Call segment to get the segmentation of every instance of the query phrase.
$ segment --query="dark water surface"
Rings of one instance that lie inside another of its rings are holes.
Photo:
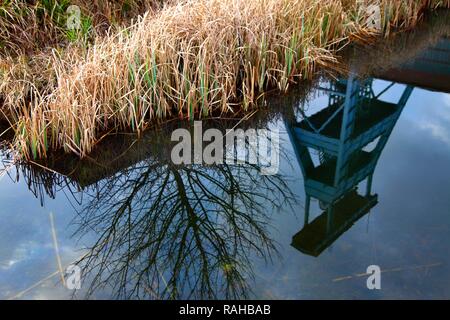
[[[0,298],[36,299],[59,298],[221,298],[245,297],[269,299],[450,298],[450,94],[418,87],[450,88],[443,81],[450,79],[449,40],[444,38],[416,54],[414,59],[376,77],[398,81],[379,98],[395,104],[386,105],[373,98],[391,83],[386,80],[342,78],[337,81],[322,81],[319,86],[332,88],[335,94],[315,88],[301,103],[286,103],[286,107],[296,109],[296,118],[280,115],[254,125],[280,130],[280,170],[276,176],[261,176],[257,167],[247,164],[212,166],[174,166],[167,155],[168,146],[151,140],[153,150],[129,150],[113,171],[94,163],[77,166],[68,162],[49,171],[35,165],[10,166],[5,158],[0,182]],[[83,272],[81,290],[73,291],[65,288],[60,277],[54,237],[57,243],[62,269],[77,261]],[[354,145],[363,134],[378,138],[367,146],[360,146],[352,156],[330,155],[326,138],[334,137],[338,147],[351,140]],[[355,106],[357,124],[350,118],[336,118],[320,133],[314,132],[298,110],[302,107],[316,129],[332,115],[334,108],[343,103],[345,113]],[[369,290],[366,285],[368,265],[377,265],[382,269],[380,290]],[[349,100],[350,84],[356,93],[366,95],[353,104]],[[304,219],[309,196],[310,202],[307,226]],[[110,151],[102,150],[104,160],[111,160]],[[318,117],[316,113],[327,108],[331,111]],[[343,125],[350,129],[346,134],[341,131]],[[419,86],[406,86],[402,81]],[[336,173],[338,163],[343,169]]]

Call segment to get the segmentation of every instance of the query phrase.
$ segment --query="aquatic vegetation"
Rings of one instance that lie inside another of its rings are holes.
[[[312,78],[318,69],[333,69],[337,63],[336,54],[351,41],[371,41],[380,35],[390,35],[393,31],[413,28],[421,18],[423,10],[450,6],[450,1],[410,0],[406,1],[380,0],[381,15],[381,30],[376,30],[367,25],[369,1],[343,0],[228,0],[183,0],[170,3],[157,11],[147,12],[127,27],[116,27],[103,35],[95,33],[90,44],[83,41],[35,54],[28,59],[7,57],[1,61],[0,95],[2,102],[1,113],[9,122],[15,133],[13,146],[24,158],[43,158],[50,150],[61,149],[83,156],[91,152],[96,143],[109,131],[133,131],[141,134],[152,122],[170,118],[190,119],[241,112],[255,108],[262,93],[273,88],[284,91],[300,80]]]
[[[97,1],[77,0],[35,0],[31,1],[19,0],[8,0],[0,2],[0,56],[24,54],[30,54],[48,46],[59,46],[67,40],[72,41],[78,39],[72,30],[67,30],[66,25],[69,16],[67,10],[71,4],[81,8],[81,34],[89,30],[98,35],[103,33],[109,27],[129,24],[132,18],[149,10],[154,10],[160,7],[164,0],[121,0],[107,1],[101,0]]]

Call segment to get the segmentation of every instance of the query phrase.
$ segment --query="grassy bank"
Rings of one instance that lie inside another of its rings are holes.
[[[382,16],[381,33],[367,27],[367,9],[370,1],[344,0],[186,0],[170,2],[166,5],[134,2],[134,13],[125,17],[122,11],[108,16],[106,24],[95,22],[96,15],[82,6],[88,31],[67,39],[68,35],[53,16],[47,17],[56,31],[44,45],[29,49],[31,53],[15,49],[13,44],[8,44],[1,57],[0,110],[14,132],[13,147],[25,158],[43,158],[50,150],[61,149],[83,156],[89,153],[102,136],[111,130],[142,132],[151,122],[176,117],[189,119],[249,111],[256,106],[261,93],[274,88],[283,91],[300,79],[311,79],[319,68],[331,68],[335,66],[337,52],[351,41],[371,42],[378,36],[388,35],[394,31],[407,29],[415,26],[424,10],[439,7],[450,7],[450,0],[441,1],[411,0],[404,1],[386,0],[380,1]],[[136,15],[150,5],[154,8],[142,16]]]

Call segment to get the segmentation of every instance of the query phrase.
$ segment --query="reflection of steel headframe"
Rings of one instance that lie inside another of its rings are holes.
[[[358,219],[369,211],[377,202],[377,195],[371,195],[372,176],[381,153],[405,105],[413,90],[413,86],[406,86],[398,102],[392,103],[383,101],[378,98],[391,88],[395,83],[389,85],[376,96],[372,88],[372,79],[361,81],[350,75],[349,79],[332,82],[328,88],[319,88],[329,92],[329,106],[308,117],[303,114],[303,121],[286,125],[297,156],[304,178],[306,198],[305,207],[305,225],[301,231],[294,236],[293,245],[303,252],[317,256]],[[309,224],[310,197],[317,198],[325,212]],[[364,196],[359,195],[356,188],[358,184],[367,178],[367,190]],[[318,164],[314,165],[311,149],[319,154]],[[369,144],[376,144],[371,151],[366,150]]]

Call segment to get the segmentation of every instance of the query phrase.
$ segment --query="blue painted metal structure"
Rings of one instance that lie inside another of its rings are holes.
[[[302,121],[293,123],[285,123],[304,177],[306,198],[305,209],[305,227],[294,237],[293,244],[300,250],[309,254],[317,255],[351,225],[357,219],[369,211],[377,203],[377,196],[371,195],[372,176],[381,153],[413,89],[412,85],[405,87],[399,101],[393,103],[380,100],[380,96],[390,89],[394,83],[389,85],[376,96],[372,87],[373,78],[362,81],[351,75],[349,78],[331,82],[328,88],[319,88],[329,93],[328,107],[308,117],[304,113]],[[322,216],[309,223],[310,198],[316,198],[325,210]],[[356,186],[367,178],[367,190],[363,197],[356,192]],[[320,164],[314,165],[312,152],[319,154]],[[376,146],[370,151],[365,150],[366,145],[376,141]],[[334,217],[339,221],[338,225],[333,223]]]

